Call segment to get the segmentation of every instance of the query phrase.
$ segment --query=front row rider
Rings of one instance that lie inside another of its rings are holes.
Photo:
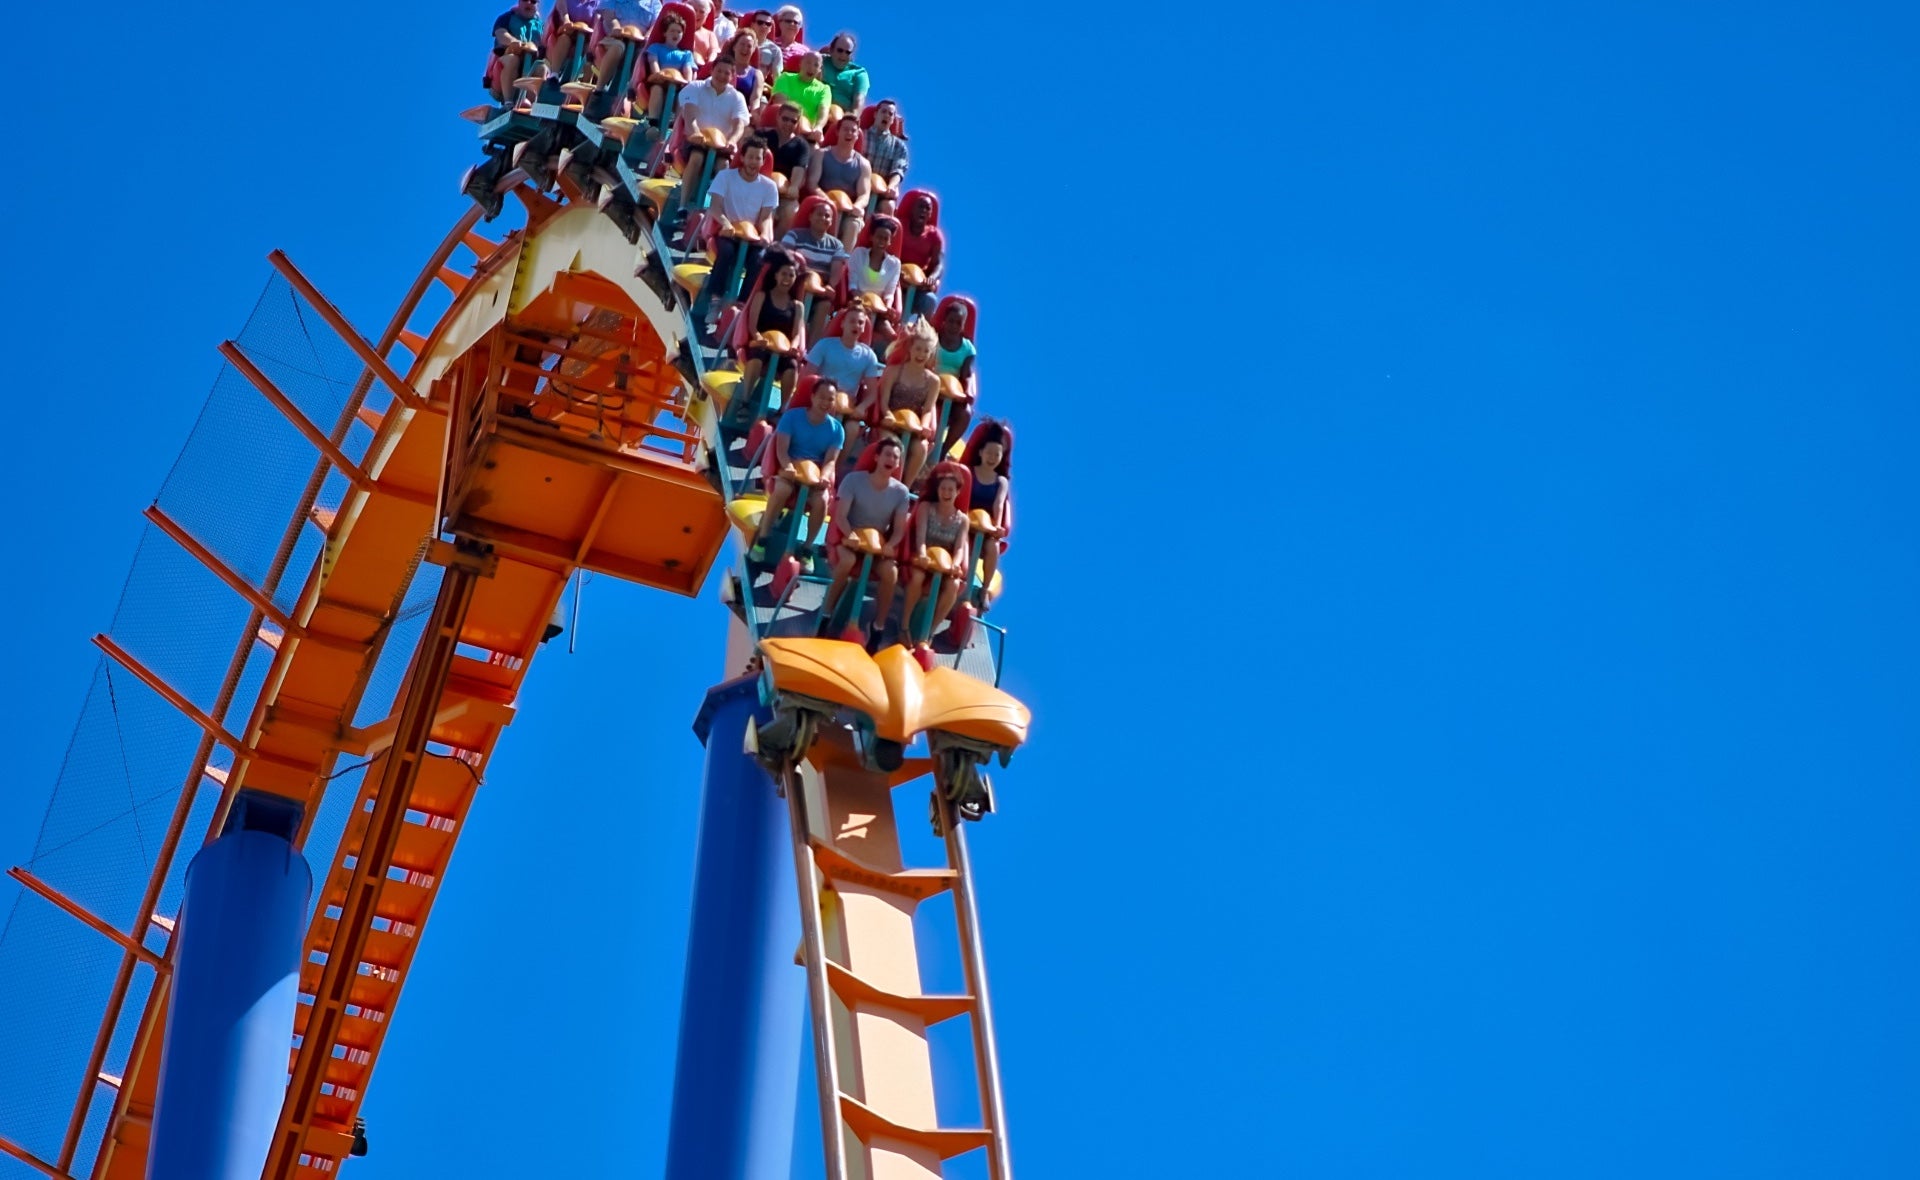
[[[904,456],[898,440],[884,436],[869,446],[857,469],[846,476],[835,494],[828,540],[832,555],[833,580],[822,608],[822,618],[831,616],[863,556],[841,543],[851,533],[861,529],[877,529],[882,535],[882,552],[871,559],[875,593],[875,630],[869,641],[870,649],[889,618],[898,578],[896,557],[906,540],[911,495],[897,476]]]

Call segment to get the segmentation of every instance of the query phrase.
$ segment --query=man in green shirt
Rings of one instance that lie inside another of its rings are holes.
[[[832,103],[832,93],[827,83],[821,80],[822,60],[818,53],[810,51],[800,58],[798,70],[780,73],[773,86],[773,95],[791,100],[801,109],[810,138],[816,138],[825,120],[828,106]]]
[[[835,35],[827,48],[827,58],[822,70],[822,77],[829,87],[833,97],[832,101],[848,114],[859,115],[864,107],[869,88],[869,78],[866,69],[852,61],[856,42],[853,34],[844,31]]]

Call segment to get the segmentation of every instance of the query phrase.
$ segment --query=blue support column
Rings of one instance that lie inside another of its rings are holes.
[[[301,820],[298,804],[243,790],[222,835],[195,855],[186,873],[186,896],[180,916],[150,1155],[149,1180],[257,1180],[264,1167],[286,1094],[301,948],[312,882],[309,866],[291,842]]]
[[[790,1168],[806,1000],[806,974],[792,962],[801,934],[786,802],[777,796],[771,776],[742,749],[748,719],[765,723],[754,678],[747,677],[711,689],[694,724],[707,749],[697,847],[691,922],[665,1180],[786,1180]]]

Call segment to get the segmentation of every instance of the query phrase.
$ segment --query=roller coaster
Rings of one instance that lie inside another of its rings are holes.
[[[885,339],[925,335],[934,279],[909,263],[888,292],[838,278],[778,288],[804,304],[789,333],[762,330],[746,308],[787,258],[764,224],[725,216],[712,188],[747,142],[677,116],[700,81],[647,56],[670,17],[691,42],[695,12],[670,3],[651,27],[569,19],[570,4],[534,44],[498,38],[488,75],[499,101],[472,111],[484,157],[460,183],[474,203],[431,251],[380,333],[366,338],[285,254],[244,331],[219,346],[223,367],[206,407],[154,504],[80,721],[0,944],[0,1173],[100,1180],[328,1176],[370,1147],[361,1108],[454,850],[533,660],[569,620],[563,606],[583,572],[692,597],[714,582],[728,614],[728,671],[696,710],[706,760],[667,1176],[712,1178],[787,1175],[803,1023],[810,1020],[827,1177],[932,1178],[979,1152],[996,1180],[1012,1176],[967,829],[995,809],[988,769],[1026,741],[1030,713],[998,686],[1006,634],[981,615],[998,590],[1007,516],[967,506],[963,423],[978,393],[972,371],[944,374],[919,409],[828,386],[804,359],[807,324],[859,308]],[[927,1029],[957,1017],[970,1023],[979,1125],[940,1124]],[[877,530],[842,518],[835,479],[886,485],[887,450],[926,456],[918,506]],[[923,991],[914,909],[950,893],[964,992]],[[867,444],[851,471],[793,454],[782,411],[835,418]],[[881,184],[814,194],[871,234],[902,195]],[[941,864],[908,865],[900,825],[927,822],[945,851]],[[917,544],[929,512],[968,512],[964,545]]]

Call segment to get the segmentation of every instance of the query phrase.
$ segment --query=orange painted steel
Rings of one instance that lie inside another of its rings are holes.
[[[13,867],[8,870],[7,875],[91,929],[119,945],[128,953],[157,970],[170,971],[170,964],[133,938],[120,931],[21,867]]]
[[[95,1180],[111,1177],[137,1180],[144,1176],[148,1126],[155,1094],[159,1045],[165,1017],[167,992],[164,976],[152,988],[136,1025],[133,1047],[112,1104],[103,1141],[90,1173]],[[208,763],[218,739],[210,732],[198,746],[132,927],[136,936],[155,921],[155,907],[204,778],[214,778],[222,793],[205,837],[211,840],[223,824],[245,764],[239,760],[223,778]],[[69,1169],[77,1150],[103,1062],[133,978],[134,956],[124,955],[115,978],[63,1142],[59,1167]],[[468,210],[439,243],[401,301],[375,347],[383,352],[393,347],[432,281],[432,275],[464,243],[471,247],[478,210]],[[277,586],[293,556],[300,533],[315,516],[315,503],[331,465],[322,457],[316,463],[270,564],[265,586]],[[256,606],[242,630],[211,712],[223,716],[238,686],[265,616]],[[359,376],[330,438],[340,438],[359,415],[376,375],[370,369]]]

